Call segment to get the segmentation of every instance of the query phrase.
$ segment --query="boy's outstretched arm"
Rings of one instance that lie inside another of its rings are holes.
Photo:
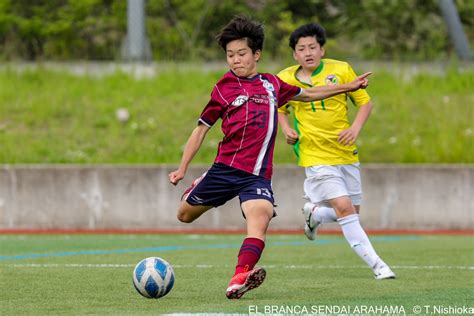
[[[210,128],[203,124],[199,124],[193,131],[190,136],[185,146],[180,164],[178,169],[174,171],[169,174],[169,180],[173,185],[177,185],[179,181],[183,179],[188,168],[189,164],[199,149],[206,135]]]
[[[368,78],[366,78],[372,74],[372,72],[367,72],[360,76],[359,76],[350,83],[334,85],[322,86],[307,88],[302,90],[302,93],[292,98],[292,100],[308,102],[313,101],[321,100],[339,94],[358,90],[359,89],[365,89],[368,85]]]

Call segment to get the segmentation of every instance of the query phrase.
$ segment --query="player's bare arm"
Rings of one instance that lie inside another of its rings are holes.
[[[353,122],[351,126],[347,129],[340,132],[338,138],[338,142],[343,145],[348,146],[353,145],[356,141],[360,132],[368,119],[370,115],[372,108],[372,103],[370,100],[369,102],[361,106],[358,111],[356,117]]]
[[[189,164],[199,149],[206,135],[210,128],[203,124],[199,124],[193,131],[188,139],[184,149],[182,157],[181,162],[178,169],[174,171],[169,174],[169,180],[173,185],[177,185],[179,181],[183,179],[188,168]]]
[[[293,145],[297,142],[298,138],[298,133],[293,129],[290,126],[288,118],[288,114],[279,112],[278,115],[278,119],[283,132],[287,143],[291,145]]]
[[[352,82],[345,84],[334,85],[313,87],[302,90],[302,93],[292,98],[294,100],[307,102],[321,100],[339,94],[358,90],[359,89],[365,89],[368,85],[368,78],[373,72],[367,72],[353,80]]]

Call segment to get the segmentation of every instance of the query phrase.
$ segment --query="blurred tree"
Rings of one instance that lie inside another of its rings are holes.
[[[428,60],[446,58],[452,50],[444,23],[436,0],[237,0],[146,0],[146,27],[155,60],[209,60],[219,58],[223,55],[215,41],[215,34],[236,14],[245,14],[265,23],[266,38],[264,54],[270,58],[292,58],[288,47],[288,36],[293,29],[302,24],[310,22],[319,22],[326,28],[328,35],[327,49],[330,58],[358,58]],[[0,0],[0,58],[33,60],[46,59],[64,60],[69,59],[112,60],[119,57],[121,41],[126,33],[126,0]],[[474,41],[474,0],[455,0],[464,27],[470,42]]]
[[[357,50],[361,52],[363,58],[391,58],[404,59],[408,57],[419,59],[431,59],[445,56],[447,45],[447,36],[443,19],[440,15],[438,6],[435,0],[402,0],[398,1],[382,0],[360,1],[342,2],[346,7],[342,10],[346,13],[340,20],[340,27],[344,26],[349,34],[353,36],[352,40],[357,46]]]
[[[114,59],[118,53],[119,45],[125,29],[125,5],[122,1],[106,0],[38,0],[33,2],[26,0],[0,0],[0,27],[2,31],[0,36],[1,54],[4,58],[13,59],[18,58],[32,60],[47,58],[58,59]]]

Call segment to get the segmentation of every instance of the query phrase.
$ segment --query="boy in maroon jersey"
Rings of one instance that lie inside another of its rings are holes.
[[[210,100],[202,112],[196,127],[186,143],[179,168],[169,174],[169,181],[175,185],[183,178],[192,159],[199,149],[208,131],[218,119],[222,119],[223,140],[219,143],[217,156],[212,167],[192,184],[185,192],[178,210],[177,217],[181,222],[191,223],[209,209],[222,205],[236,196],[239,196],[242,211],[247,224],[247,235],[240,249],[234,275],[231,279],[225,295],[230,299],[238,299],[246,292],[261,285],[266,275],[264,268],[255,267],[265,246],[265,235],[270,221],[275,214],[273,194],[271,184],[273,152],[277,130],[277,108],[285,104],[290,100],[311,101],[320,100],[337,94],[364,88],[368,85],[367,74],[357,77],[352,83],[304,89],[287,84],[274,75],[257,72],[257,63],[261,57],[264,38],[263,25],[242,16],[238,16],[229,22],[217,36],[218,43],[224,49],[230,70],[217,82],[212,91]]]

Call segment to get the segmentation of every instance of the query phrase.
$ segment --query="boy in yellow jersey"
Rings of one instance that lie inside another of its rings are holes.
[[[298,164],[305,168],[306,177],[304,187],[306,197],[309,201],[303,207],[303,214],[305,218],[305,234],[311,241],[315,238],[317,225],[326,222],[338,222],[346,239],[352,248],[373,270],[376,279],[393,279],[395,275],[386,263],[377,255],[359,221],[359,212],[362,194],[359,160],[355,142],[372,109],[372,104],[369,94],[363,89],[338,95],[323,100],[310,102],[290,101],[284,106],[279,108],[279,121],[287,142],[293,146],[298,158]],[[289,43],[293,51],[293,56],[298,63],[281,71],[278,75],[281,79],[289,84],[304,88],[316,86],[336,85],[350,82],[357,77],[350,65],[346,62],[329,59],[322,59],[325,53],[324,46],[326,39],[325,30],[319,24],[311,23],[298,28],[290,36]],[[348,98],[359,110],[351,126],[348,118]],[[291,128],[288,119],[289,109],[293,109],[295,117],[295,129]]]

